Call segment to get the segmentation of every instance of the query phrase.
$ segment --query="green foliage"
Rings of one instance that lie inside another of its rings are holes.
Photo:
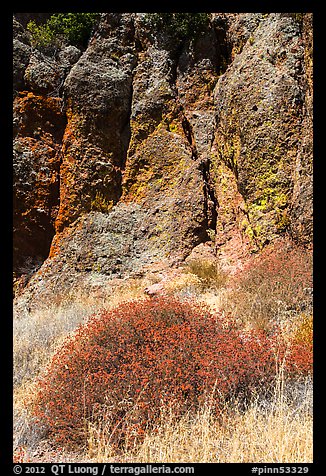
[[[45,24],[37,25],[35,21],[30,21],[27,26],[27,30],[32,34],[32,45],[39,47],[45,47],[60,44],[64,42],[78,46],[84,46],[88,40],[93,26],[98,17],[98,13],[54,13]]]
[[[41,47],[45,47],[56,44],[54,33],[47,24],[43,25],[37,25],[35,21],[31,20],[27,25],[27,30],[31,33],[32,37],[31,41],[33,46]]]
[[[206,13],[155,13],[147,15],[151,25],[158,29],[161,29],[175,37],[180,39],[197,37],[207,26],[209,21],[209,15]]]

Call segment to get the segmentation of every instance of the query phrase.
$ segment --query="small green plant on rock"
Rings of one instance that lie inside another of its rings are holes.
[[[207,26],[209,22],[209,15],[206,13],[155,13],[146,15],[150,24],[159,30],[162,30],[179,39],[189,38],[193,38],[199,35]]]
[[[38,25],[34,20],[30,21],[27,25],[27,29],[32,35],[31,41],[33,46],[39,47],[58,46],[65,42],[77,46],[85,46],[90,36],[93,27],[99,15],[98,13],[54,13],[47,21],[46,23]]]

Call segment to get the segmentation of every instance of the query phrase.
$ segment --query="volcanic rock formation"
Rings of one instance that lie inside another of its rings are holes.
[[[33,47],[25,25],[29,19],[49,14],[15,14],[14,23],[14,261],[18,295],[28,289],[31,296],[47,291],[59,292],[93,276],[105,279],[142,275],[151,269],[161,269],[177,266],[200,244],[208,243],[217,255],[234,261],[249,253],[258,251],[267,244],[286,234],[300,244],[307,245],[312,242],[312,16],[289,14],[211,14],[209,23],[200,36],[175,39],[168,30],[159,30],[149,23],[147,14],[123,13],[102,13],[85,50],[66,44],[49,50]]]

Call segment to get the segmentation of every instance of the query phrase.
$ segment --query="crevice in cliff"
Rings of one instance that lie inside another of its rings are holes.
[[[208,230],[214,230],[215,232],[217,221],[217,210],[218,204],[214,189],[211,183],[210,174],[210,162],[209,158],[200,158],[196,145],[195,138],[192,127],[182,108],[182,125],[184,133],[192,152],[191,159],[199,162],[199,168],[203,182],[204,204],[204,218],[203,229],[198,234],[200,237],[202,242],[210,241],[211,239],[208,234]]]
[[[198,163],[198,169],[200,172],[203,183],[204,204],[203,211],[204,216],[201,226],[194,230],[199,239],[199,243],[210,241],[209,230],[216,231],[217,219],[217,213],[218,203],[210,175],[210,167],[211,163],[209,158],[199,153],[197,148],[195,134],[191,123],[187,116],[186,112],[180,98],[180,96],[177,85],[178,73],[178,64],[184,47],[183,43],[177,51],[174,60],[174,67],[172,71],[173,84],[176,94],[176,101],[178,113],[181,117],[181,123],[184,135],[191,149],[191,158],[193,161]]]
[[[120,164],[120,180],[117,193],[118,195],[116,202],[117,204],[122,197],[124,192],[124,186],[123,182],[124,174],[126,168],[132,135],[131,121],[134,90],[134,80],[135,70],[138,64],[138,53],[136,56],[136,61],[131,74],[131,80],[129,96],[128,109],[126,114],[126,118],[122,126],[120,131],[120,135],[122,142],[123,147],[123,151]]]
[[[180,104],[181,115],[182,113],[182,119],[181,121],[184,134],[188,142],[192,152],[192,157],[191,155],[192,160],[197,160],[198,158],[198,154],[194,135],[191,124],[185,114],[183,107]]]
[[[215,43],[214,41],[214,46],[216,50],[218,61],[216,61],[216,71],[219,75],[219,77],[224,74],[228,67],[232,63],[232,58],[230,48],[228,44],[227,37],[227,31],[228,27],[225,19],[216,19],[212,25],[212,29],[214,33]]]
[[[210,159],[206,159],[201,161],[200,166],[200,171],[201,169],[204,185],[204,194],[205,200],[204,211],[206,219],[206,230],[216,230],[217,220],[218,215],[217,212],[218,206],[218,202],[213,185],[212,186],[210,175]],[[211,238],[207,235],[208,239],[204,241],[209,241]]]
[[[132,77],[130,89],[128,109],[124,123],[121,128],[120,132],[120,136],[122,141],[123,146],[123,150],[120,167],[121,169],[121,174],[122,174],[125,169],[128,153],[131,137],[132,132],[131,129],[131,115],[132,111],[133,89],[133,74]],[[122,175],[121,175],[120,192],[120,198],[122,194]]]
[[[206,236],[202,241],[206,241],[210,240],[206,230],[210,229],[215,230],[217,221],[217,211],[218,203],[215,194],[214,188],[212,185],[210,177],[210,158],[200,158],[198,152],[192,127],[182,108],[182,125],[185,136],[186,137],[192,152],[192,160],[199,161],[199,169],[201,173],[203,181],[203,189],[205,201],[204,205],[205,225],[205,232]]]

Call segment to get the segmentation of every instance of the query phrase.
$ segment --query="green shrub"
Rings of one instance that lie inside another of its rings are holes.
[[[158,29],[161,29],[175,37],[182,39],[185,38],[193,38],[200,34],[207,26],[209,22],[209,15],[206,13],[155,13],[153,14],[149,14],[147,18],[152,26]]]
[[[37,25],[35,21],[30,21],[27,26],[27,30],[32,34],[32,45],[39,47],[45,47],[62,43],[66,41],[70,44],[77,46],[85,46],[88,40],[94,25],[98,17],[99,13],[55,13],[43,24]]]
[[[27,25],[27,30],[31,33],[32,37],[31,41],[33,46],[44,47],[48,46],[55,43],[55,39],[53,31],[46,25],[37,25],[35,21],[31,20]]]

